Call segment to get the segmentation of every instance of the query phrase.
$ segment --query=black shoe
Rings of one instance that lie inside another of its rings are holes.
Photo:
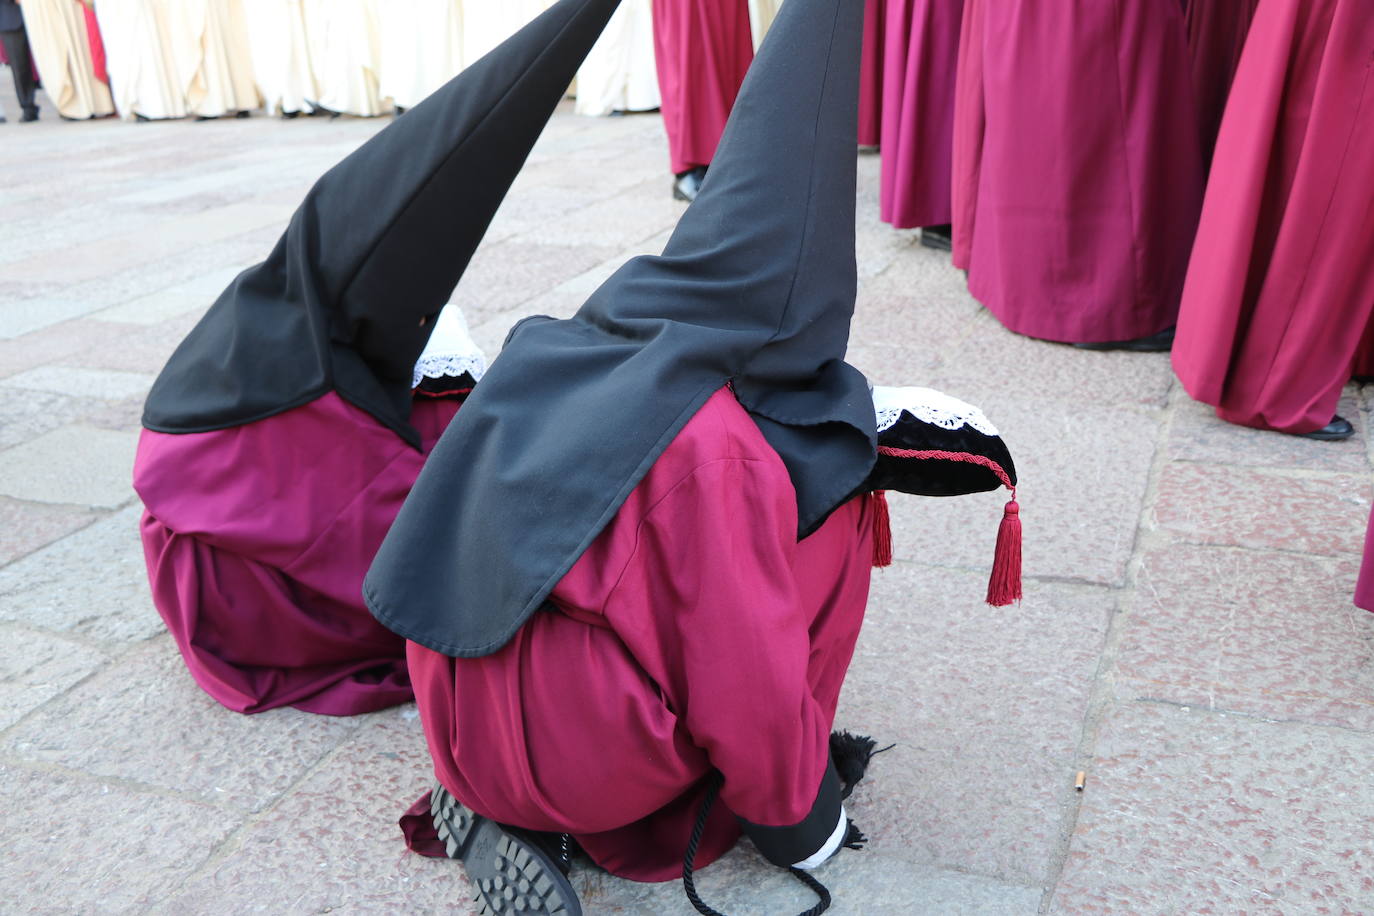
[[[707,166],[698,166],[676,176],[673,185],[673,199],[691,202],[695,200],[699,192],[702,183],[707,172]]]
[[[1105,342],[1075,343],[1071,345],[1077,348],[1098,351],[1119,350],[1137,352],[1167,352],[1171,349],[1175,334],[1175,328],[1170,327],[1155,334],[1127,341]]]
[[[32,122],[39,120],[39,108],[36,106],[29,109],[25,109],[20,119],[21,123]]]
[[[945,251],[952,251],[952,226],[948,224],[921,227],[920,244],[924,247]]]
[[[440,839],[444,841],[448,855],[462,862],[468,876],[479,891],[479,916],[496,916],[517,912],[534,916],[581,916],[582,910],[565,872],[540,840],[548,836],[504,826],[471,811],[437,783],[432,793],[431,811]]]
[[[1350,438],[1354,433],[1354,427],[1350,422],[1339,415],[1335,415],[1330,423],[1318,430],[1306,433],[1298,434],[1303,437],[1321,441],[1340,441]]]

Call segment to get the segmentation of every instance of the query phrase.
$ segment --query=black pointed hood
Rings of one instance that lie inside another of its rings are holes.
[[[334,390],[417,446],[419,440],[409,423],[412,370],[433,329],[434,318],[445,305],[534,144],[619,0],[562,0],[332,168],[312,188],[267,260],[239,274],[172,356],[149,394],[142,423],[154,431],[184,433],[226,428],[277,414]]]
[[[363,591],[377,619],[404,636],[451,656],[483,656],[504,644],[587,548],[652,464],[708,397],[728,382],[783,460],[796,488],[802,537],[859,488],[875,462],[875,413],[865,377],[843,361],[856,292],[854,237],[858,76],[863,7],[861,0],[787,0],[744,82],[705,184],[660,256],[634,258],[612,276],[571,320],[532,318],[515,326],[504,349],[432,454],[370,572]]]

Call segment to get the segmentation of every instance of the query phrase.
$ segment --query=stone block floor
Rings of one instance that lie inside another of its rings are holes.
[[[948,501],[893,497],[897,563],[875,575],[868,620],[842,700],[838,725],[892,742],[850,804],[872,844],[824,869],[839,914],[1329,914],[1374,912],[1374,618],[1351,604],[1370,499],[1370,390],[1351,385],[1342,409],[1360,431],[1347,443],[1319,443],[1224,425],[1183,393],[1163,355],[1085,352],[1010,335],[972,299],[947,259],[877,221],[878,159],[859,157],[859,294],[850,359],[879,384],[927,384],[982,405],[1006,435],[1021,468],[1027,581],[1022,605],[994,610],[980,603],[1003,499],[993,494]],[[264,256],[311,181],[386,121],[261,118],[199,123],[63,123],[45,102],[42,122],[20,126],[6,72],[0,91],[12,121],[0,127],[0,913],[472,913],[472,892],[456,864],[408,855],[394,821],[431,780],[414,706],[343,721],[286,710],[247,719],[219,708],[191,683],[149,600],[129,479],[142,397],[167,356],[230,276]],[[554,118],[455,296],[490,355],[515,319],[533,311],[565,315],[629,255],[659,250],[683,209],[670,200],[663,132],[657,116],[581,119],[565,107]],[[704,898],[732,914],[797,913],[813,901],[745,846],[699,876]],[[574,876],[589,914],[689,914],[678,884],[639,886],[581,867]]]

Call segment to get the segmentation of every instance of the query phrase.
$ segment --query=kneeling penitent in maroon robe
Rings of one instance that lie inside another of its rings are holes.
[[[1374,309],[1374,110],[1374,14],[1361,0],[1263,0],[1256,12],[1218,138],[1215,161],[1185,290],[1173,358],[1174,368],[1191,397],[1215,406],[1219,417],[1232,423],[1326,439],[1348,438],[1354,428],[1335,414],[1343,386],[1359,368]]]
[[[717,392],[672,441],[599,536],[550,593],[551,608],[535,614],[499,652],[479,658],[452,658],[412,642],[408,658],[438,780],[472,808],[503,823],[571,835],[597,864],[622,878],[667,881],[681,874],[683,850],[714,770],[724,775],[721,802],[702,837],[698,864],[707,865],[733,846],[741,831],[736,817],[761,825],[799,825],[811,812],[829,760],[829,738],[841,687],[863,619],[872,565],[872,496],[848,500],[806,539],[797,541],[797,499],[785,467],[730,391]],[[824,826],[826,838],[837,825],[838,808]]]
[[[1014,484],[1004,447],[966,408],[913,407],[932,430],[929,448],[911,440],[884,454],[879,428],[898,429],[900,409],[879,410],[866,378],[843,360],[858,285],[854,255],[857,116],[862,5],[851,0],[787,0],[737,100],[708,181],[659,256],[634,258],[608,279],[570,320],[533,317],[521,322],[430,456],[367,576],[363,593],[376,618],[410,640],[411,674],[439,785],[404,821],[412,846],[459,858],[491,912],[580,913],[564,855],[575,839],[598,865],[639,881],[685,876],[725,852],[742,832],[771,864],[813,869],[862,839],[841,804],[871,757],[872,742],[830,735],[836,704],[863,616],[871,567],[888,545],[882,489],[890,461],[949,464],[974,477],[942,495]],[[574,20],[612,0],[564,0],[547,14]],[[999,456],[971,456],[979,441]]]
[[[148,398],[134,480],[146,508],[142,532],[154,600],[196,681],[219,702],[242,713],[288,705],[313,712],[347,716],[411,700],[404,639],[379,624],[362,603],[362,578],[433,447],[484,368],[457,310],[444,308],[508,189],[602,26],[594,18],[560,35],[548,20],[520,45],[482,59],[344,160],[316,183],[268,259],[237,277],[169,360]]]
[[[202,433],[175,435],[144,430],[135,466],[134,485],[145,505],[141,531],[154,601],[197,684],[227,708],[249,714],[284,705],[329,715],[350,715],[408,702],[412,695],[401,640],[368,615],[360,594],[363,577],[430,450],[458,406],[457,400],[418,401],[410,419],[424,443],[419,451],[333,392],[309,404],[254,423]]]

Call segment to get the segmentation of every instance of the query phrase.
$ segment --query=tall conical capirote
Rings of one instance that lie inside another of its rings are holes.
[[[239,274],[174,353],[149,394],[142,423],[151,430],[176,433],[211,431],[261,419],[316,399],[332,389],[417,446],[419,439],[409,423],[412,370],[433,329],[433,319],[449,299],[530,151],[619,0],[562,0],[398,119],[326,173],[309,192],[267,260]]]
[[[744,82],[706,182],[660,256],[635,258],[613,275],[572,319],[528,318],[513,329],[501,353],[433,452],[366,578],[364,595],[375,616],[396,632],[437,651],[463,658],[499,649],[543,602],[702,403],[728,382],[786,464],[796,488],[800,536],[808,533],[861,485],[876,460],[875,416],[865,377],[843,361],[856,291],[854,236],[858,80],[863,0],[787,0]]]

